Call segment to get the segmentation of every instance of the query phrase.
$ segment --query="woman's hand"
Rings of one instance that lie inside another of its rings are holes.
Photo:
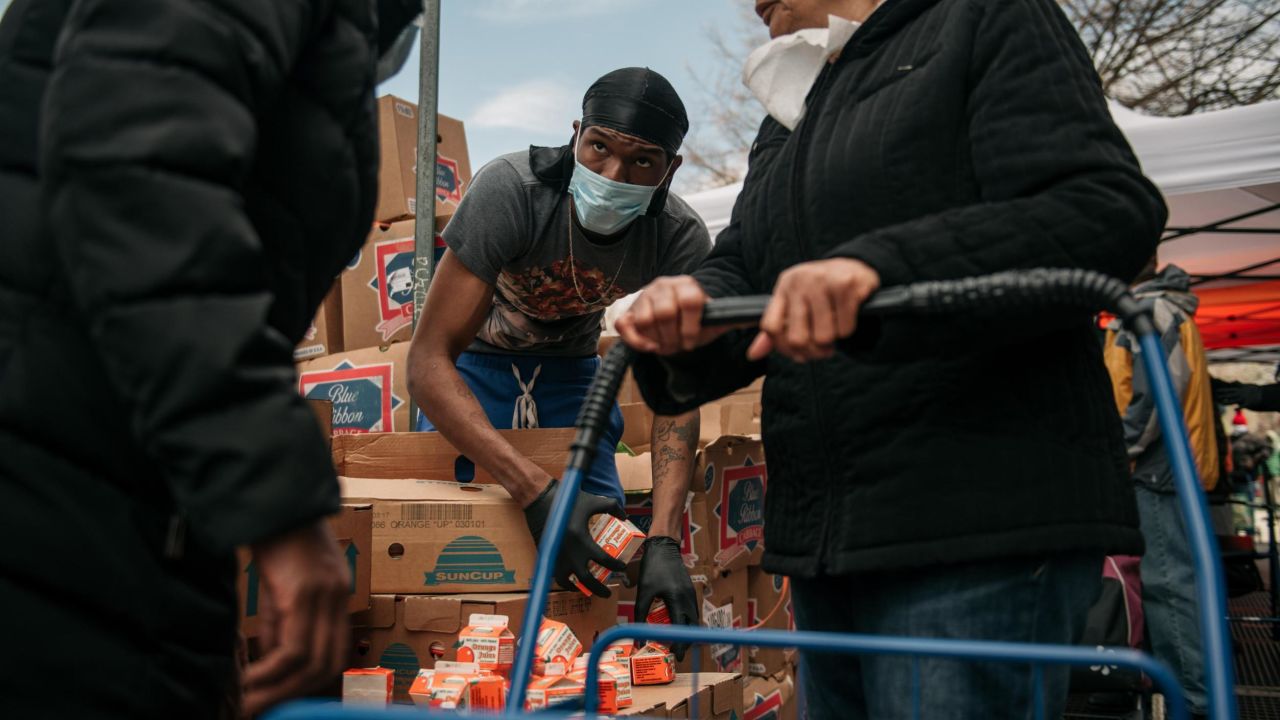
[[[701,325],[703,307],[709,298],[700,285],[691,275],[658,278],[649,284],[631,306],[614,324],[623,342],[637,351],[665,355],[692,350],[711,341],[731,328],[721,327],[703,329]]]
[[[770,302],[760,323],[760,331],[748,349],[748,359],[758,360],[775,351],[797,362],[828,358],[833,354],[835,342],[854,333],[859,307],[881,285],[878,273],[864,262],[845,257],[807,262],[789,268],[780,275],[775,285]]]

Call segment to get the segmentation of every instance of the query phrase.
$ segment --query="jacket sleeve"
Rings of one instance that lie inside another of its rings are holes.
[[[44,209],[76,309],[92,342],[84,351],[97,355],[130,415],[123,420],[162,470],[192,539],[218,551],[268,538],[337,510],[337,481],[316,421],[295,388],[290,341],[266,322],[273,299],[263,244],[245,210],[245,188],[255,156],[257,118],[281,91],[310,28],[322,23],[307,2],[258,3],[248,0],[81,0],[72,10],[63,34],[42,113],[41,150]]]
[[[1149,379],[1140,349],[1131,333],[1125,332],[1125,338],[1133,350],[1132,397],[1122,416],[1122,422],[1129,459],[1136,459],[1153,446],[1160,442],[1161,432]],[[1182,323],[1192,321],[1172,307],[1172,303],[1158,298],[1154,304],[1153,313],[1173,385],[1180,401],[1185,399],[1191,376],[1191,372],[1182,338]]]
[[[1167,214],[1160,192],[1142,175],[1133,153],[1110,116],[1095,70],[1077,35],[1053,0],[989,0],[975,3],[976,23],[966,114],[971,160],[982,201],[867,232],[835,248],[830,256],[862,259],[878,271],[885,286],[921,280],[946,279],[1028,267],[1067,267],[1092,269],[1129,281],[1154,253]]]

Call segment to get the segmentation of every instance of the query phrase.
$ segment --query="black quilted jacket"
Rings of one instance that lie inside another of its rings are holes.
[[[336,274],[357,250],[372,220],[378,159],[373,73],[379,45],[378,11],[372,0],[15,0],[0,22],[0,511],[0,596],[13,619],[7,637],[30,653],[22,665],[43,679],[71,653],[97,660],[76,694],[54,689],[41,696],[38,716],[62,716],[59,703],[80,697],[101,717],[195,717],[217,710],[210,688],[228,676],[235,617],[231,549],[301,526],[337,509],[338,488],[323,440],[296,388],[291,352]],[[0,708],[41,689],[6,670],[0,684]],[[381,42],[388,44],[409,17],[385,2]],[[174,697],[184,694],[202,698],[193,714]]]
[[[814,84],[806,115],[793,133],[766,119],[751,152],[749,171],[729,226],[696,276],[713,297],[769,292],[781,270],[804,261],[839,256],[862,259],[880,272],[884,286],[1036,266],[1084,267],[1131,279],[1153,253],[1167,212],[1109,115],[1096,74],[1074,31],[1052,0],[886,0]],[[1117,415],[1095,335],[1087,314],[1042,313],[1024,316],[864,320],[847,352],[827,361],[797,366],[776,355],[754,365],[742,360],[749,333],[729,334],[707,348],[666,361],[644,359],[636,369],[643,393],[657,411],[671,412],[719,397],[765,373],[763,430],[770,472],[766,501],[765,566],[775,572],[815,576],[1083,549],[1136,554],[1142,548]]]

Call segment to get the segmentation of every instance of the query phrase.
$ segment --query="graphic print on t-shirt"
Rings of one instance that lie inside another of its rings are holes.
[[[589,268],[578,262],[574,262],[576,282],[570,274],[570,262],[567,258],[553,262],[550,266],[529,268],[517,274],[504,269],[497,279],[497,288],[507,300],[524,314],[543,322],[548,322],[568,317],[575,317],[598,311],[630,292],[616,283],[609,287],[613,279],[598,268]]]

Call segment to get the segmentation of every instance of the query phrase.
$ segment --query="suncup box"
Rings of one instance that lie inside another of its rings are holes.
[[[769,573],[758,567],[749,567],[747,571],[747,625],[751,627],[759,626],[777,630],[795,630],[794,617],[789,588],[783,576]],[[748,650],[748,671],[751,675],[768,677],[790,670],[795,661],[795,649],[783,648],[750,646]],[[773,616],[765,620],[772,611]]]
[[[775,677],[752,677],[746,680],[743,690],[744,713],[743,720],[797,720],[797,702],[793,678],[783,675]]]
[[[343,502],[339,512],[328,519],[329,525],[347,562],[351,577],[347,605],[348,612],[357,613],[367,610],[370,604],[371,557],[372,543],[372,505],[367,503],[353,503]],[[240,548],[237,552],[239,570],[237,584],[240,614],[239,624],[241,632],[249,639],[260,635],[259,621],[262,612],[261,579],[259,569],[248,548]]]
[[[332,403],[332,435],[390,432],[409,429],[409,399],[407,387],[407,365],[408,343],[397,343],[385,348],[376,347],[346,352],[305,361],[298,366],[298,391],[308,399],[328,400]]]
[[[348,349],[381,346],[410,339],[412,334],[413,293],[415,248],[415,220],[390,223],[376,223],[359,251],[350,261],[338,281],[341,291],[340,329],[342,341]],[[437,262],[443,254],[445,246],[441,234],[451,215],[435,217],[433,248]]]
[[[373,503],[371,589],[376,593],[514,592],[528,590],[537,553],[522,510],[501,486],[447,481],[340,477],[343,497]]]
[[[388,95],[377,99],[381,154],[376,221],[394,221],[417,215],[416,206],[418,111],[416,105],[403,99]],[[435,215],[449,214],[456,209],[471,181],[472,175],[463,122],[447,116],[437,115],[437,129]]]
[[[711,565],[727,570],[759,565],[764,551],[764,507],[768,476],[763,444],[758,437],[726,436],[718,439],[699,451],[692,489],[705,495],[707,505],[704,525],[710,529]]]
[[[508,617],[508,628],[517,638],[520,634],[528,598],[527,593],[472,593],[449,595],[372,595],[369,611],[352,616],[353,640],[351,666],[377,665],[395,670],[394,688],[396,701],[409,702],[409,688],[422,668],[433,669],[437,661],[458,661],[458,638],[474,614],[501,615]],[[585,646],[589,646],[597,635],[616,624],[616,598],[585,597],[575,590],[549,592],[544,617],[567,625]]]
[[[294,349],[294,360],[299,361],[340,352],[344,349],[341,304],[340,283],[336,282],[323,300],[301,342]]]
[[[497,481],[483,469],[473,463],[454,447],[439,432],[397,432],[338,436],[331,445],[333,463],[339,475],[349,477],[396,479],[417,477],[493,484]],[[516,451],[552,476],[560,476],[566,467],[570,444],[575,433],[574,428],[549,428],[544,429],[498,430],[499,435],[514,447]]]

